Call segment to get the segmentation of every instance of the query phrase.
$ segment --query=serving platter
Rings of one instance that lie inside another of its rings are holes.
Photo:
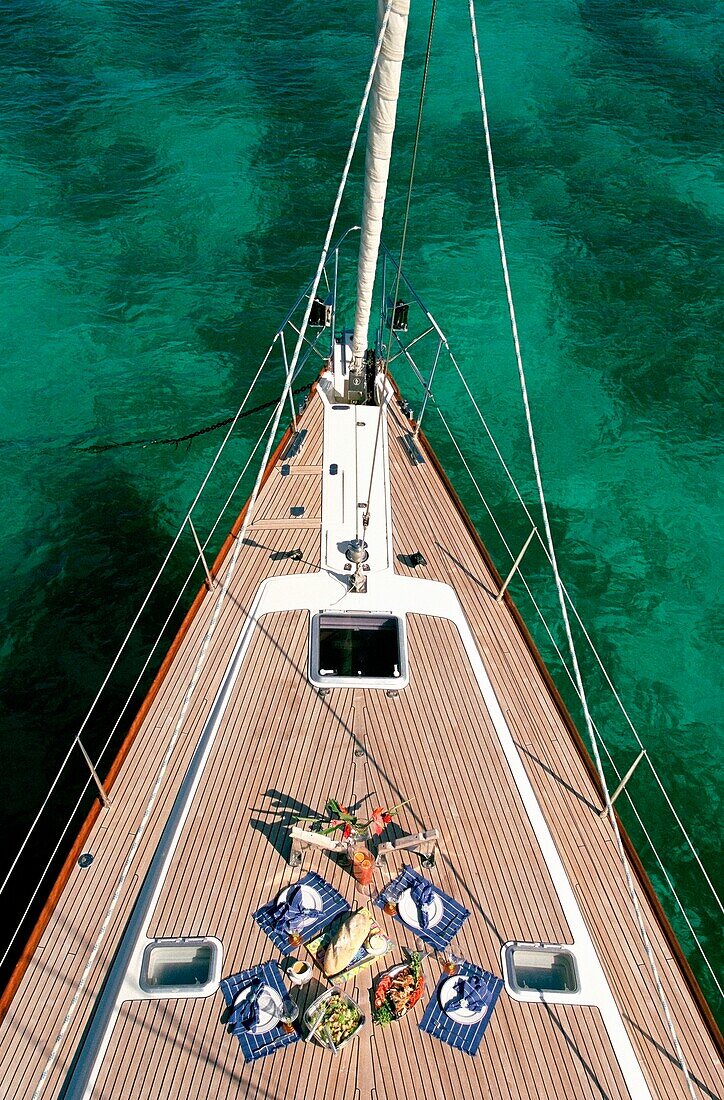
[[[394,1020],[398,1020],[403,1018],[407,1013],[421,998],[424,991],[424,977],[421,970],[418,981],[410,994],[408,1000],[401,1011],[397,1011],[387,997],[388,990],[395,977],[410,969],[410,962],[395,965],[380,975],[375,983],[374,1003],[377,1010],[386,1002]],[[380,994],[384,995],[379,1006],[377,1003]]]

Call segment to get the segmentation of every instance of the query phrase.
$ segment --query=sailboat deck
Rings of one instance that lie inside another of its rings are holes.
[[[307,682],[308,613],[283,610],[265,617],[255,632],[151,921],[149,936],[215,935],[223,942],[225,976],[279,955],[250,914],[300,873],[288,867],[288,827],[295,818],[321,812],[327,797],[387,806],[412,798],[398,820],[404,832],[437,826],[443,838],[432,880],[472,911],[455,942],[459,953],[499,974],[501,945],[510,939],[566,943],[571,937],[563,910],[456,628],[448,620],[417,614],[408,617],[410,685],[393,698],[383,691],[336,688],[323,698]],[[0,1029],[0,1097],[30,1097],[47,1067],[44,1095],[59,1094],[103,979],[257,587],[266,576],[316,572],[320,566],[321,404],[313,399],[302,421],[308,439],[284,475],[278,459],[264,487],[180,734],[169,749],[183,698],[220,589],[205,596],[129,749],[113,788],[113,803],[98,816],[84,847],[95,856],[90,868],[75,867],[33,954]],[[404,1094],[429,1097],[622,1098],[629,1096],[598,1009],[586,1006],[520,1003],[503,992],[477,1055],[471,1058],[431,1038],[416,1027],[426,1002],[388,1029],[368,1026],[338,1058],[303,1042],[249,1065],[223,1023],[223,998],[124,1002],[93,1093],[95,1097],[238,1096],[295,1100],[314,1095],[344,1100],[383,1100]],[[592,779],[511,607],[491,598],[498,586],[432,460],[413,468],[399,438],[409,426],[397,409],[389,419],[395,570],[450,583],[457,592],[499,701],[587,922],[653,1096],[676,1099],[686,1094],[635,924],[620,862]],[[641,900],[678,1032],[699,1096],[712,1098],[721,1092],[722,1075],[716,1047],[644,891]],[[304,869],[317,870],[353,904],[359,899],[351,875],[324,853],[305,854]],[[373,975],[401,957],[395,951],[345,987],[367,1012]],[[413,944],[405,926],[374,910],[397,945]],[[131,849],[155,787],[158,794],[139,843]],[[433,989],[440,969],[433,959],[425,961],[427,990]],[[397,855],[376,877],[379,886],[403,863]],[[428,563],[413,570],[404,561],[420,550]],[[305,1004],[322,990],[315,978],[303,991]],[[72,1019],[55,1045],[70,1007]],[[108,917],[122,875],[119,900]],[[285,556],[298,547],[301,560]]]

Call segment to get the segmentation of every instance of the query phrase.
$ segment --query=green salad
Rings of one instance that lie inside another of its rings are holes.
[[[360,1023],[361,1015],[358,1009],[336,993],[324,1004],[320,1008],[322,1012],[321,1021],[318,1014],[314,1023],[320,1022],[315,1034],[323,1041],[327,1031],[335,1046],[339,1045],[352,1035]]]

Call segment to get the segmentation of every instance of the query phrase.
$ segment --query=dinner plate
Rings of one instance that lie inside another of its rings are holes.
[[[440,987],[438,995],[441,1007],[448,1017],[458,1024],[471,1025],[480,1022],[485,1016],[490,1008],[486,1003],[481,1010],[473,1011],[466,1008],[461,1008],[451,1011],[447,1010],[446,1005],[458,997],[458,985],[461,975],[452,975]]]
[[[434,928],[441,921],[444,911],[444,906],[439,894],[435,893],[433,899],[432,908],[426,928],[423,929],[418,916],[418,907],[412,896],[412,889],[407,889],[401,895],[398,902],[398,912],[403,922],[413,929],[423,931]]]
[[[318,912],[323,911],[323,904],[320,894],[312,887],[302,883],[300,888],[302,905],[306,908],[310,909],[314,909]],[[289,894],[296,888],[296,884],[292,884],[281,891],[277,899],[278,904],[286,901]],[[311,915],[299,923],[299,929],[306,927],[317,919],[316,915]]]
[[[259,1023],[249,1030],[251,1034],[260,1035],[267,1033],[278,1023],[283,1009],[282,999],[278,991],[265,983],[259,993],[260,1000]],[[251,986],[247,985],[239,991],[232,1003],[232,1010],[242,1003],[250,996]],[[266,1006],[265,1001],[271,1001],[271,1005]]]

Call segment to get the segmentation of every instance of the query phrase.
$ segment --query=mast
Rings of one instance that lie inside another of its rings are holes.
[[[352,367],[360,370],[368,344],[368,331],[389,170],[408,20],[410,0],[391,0],[389,19],[374,79],[370,103],[370,113],[365,168],[365,181],[360,249],[358,265],[357,294],[352,351]],[[378,0],[378,32],[388,4],[384,0]]]

